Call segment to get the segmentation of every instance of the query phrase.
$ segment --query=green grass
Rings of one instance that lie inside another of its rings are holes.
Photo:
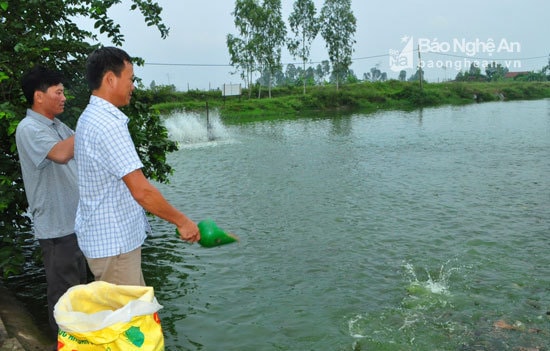
[[[285,87],[273,89],[271,99],[264,87],[261,98],[257,98],[257,91],[253,91],[249,99],[246,89],[241,96],[223,98],[220,92],[177,92],[164,102],[155,104],[154,108],[165,114],[175,110],[196,111],[206,110],[206,101],[210,109],[217,109],[225,122],[240,122],[252,120],[282,118],[294,118],[298,116],[308,116],[341,111],[373,112],[379,110],[407,110],[444,105],[458,105],[494,101],[550,98],[550,82],[521,82],[513,81],[491,82],[462,82],[424,83],[422,89],[417,82],[403,82],[393,80],[385,82],[365,82],[343,85],[337,91],[334,85],[308,87],[305,96],[301,87]]]

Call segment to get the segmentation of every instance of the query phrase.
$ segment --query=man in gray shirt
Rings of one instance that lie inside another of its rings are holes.
[[[56,117],[63,112],[66,99],[64,94],[63,77],[59,72],[49,70],[41,66],[37,66],[22,77],[22,88],[25,96],[31,107],[16,129],[16,143],[19,156],[25,190],[33,223],[34,234],[42,249],[47,285],[47,295],[49,322],[52,328],[52,336],[57,334],[58,328],[53,315],[53,309],[59,298],[72,286],[87,283],[87,270],[86,261],[78,245],[74,230],[78,193],[76,164],[74,160],[74,132]]]

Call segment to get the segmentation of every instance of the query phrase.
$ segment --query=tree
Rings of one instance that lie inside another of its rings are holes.
[[[529,71],[531,72],[525,72],[514,77],[513,80],[518,81],[524,81],[522,82],[529,81],[546,81],[547,79],[546,75],[542,72],[543,71],[539,72]]]
[[[350,84],[353,83],[358,83],[359,81],[359,80],[355,73],[352,69],[349,69],[345,77],[345,82]]]
[[[548,64],[541,69],[541,75],[543,76],[544,80],[549,80],[550,82],[550,56],[549,54],[548,60]],[[1,80],[1,76],[0,78]]]
[[[316,66],[315,71],[315,79],[317,83],[318,84],[322,84],[324,81],[325,77],[329,75],[330,73],[330,62],[327,60],[323,60],[321,63]]]
[[[89,0],[76,1],[42,0],[39,6],[32,6],[27,2],[21,2],[0,0],[0,127],[0,273],[5,276],[20,272],[24,260],[22,251],[24,236],[16,234],[30,231],[30,220],[24,214],[27,208],[15,142],[14,132],[19,121],[25,114],[26,105],[19,83],[22,74],[35,64],[41,64],[63,71],[67,79],[66,88],[67,101],[65,112],[61,117],[72,127],[89,99],[89,92],[84,83],[85,62],[88,55],[96,46],[89,43],[97,40],[96,34],[79,28],[73,20],[77,17],[93,19],[96,30],[107,35],[114,45],[121,46],[125,38],[120,32],[120,26],[107,16],[107,10],[122,0],[101,1]],[[130,116],[130,128],[138,151],[146,167],[144,171],[148,176],[162,182],[171,172],[171,167],[165,163],[165,154],[175,149],[175,144],[170,141],[157,116],[135,97],[126,111]],[[160,16],[162,9],[156,2],[145,0],[131,0],[130,11],[139,10],[148,26],[156,26],[163,39],[168,35],[168,30],[163,23]],[[138,64],[143,60],[136,59]]]
[[[416,82],[420,80],[422,76],[422,78],[423,82],[424,80],[423,76],[424,78],[425,76],[424,71],[422,68],[418,67],[417,71],[407,80],[411,82]]]
[[[314,68],[310,66],[306,69],[306,71],[303,75],[303,76],[306,81],[306,85],[315,85],[315,74],[316,72]]]
[[[274,86],[279,86],[286,85],[286,78],[282,70],[282,69],[276,71],[273,77]]]
[[[303,72],[305,75],[306,69],[305,65],[309,58],[311,46],[319,31],[320,27],[318,19],[316,17],[316,9],[312,0],[298,0],[294,3],[293,10],[289,17],[289,24],[294,36],[293,38],[289,38],[288,49],[293,57],[298,57],[302,60],[303,66]],[[303,93],[306,94],[306,79],[303,75]]]
[[[295,85],[298,78],[298,70],[294,64],[288,64],[285,71],[286,79],[288,85]]]
[[[272,77],[277,71],[282,69],[281,60],[281,52],[282,46],[285,40],[286,32],[285,22],[282,20],[281,7],[281,0],[264,0],[261,8],[261,21],[257,32],[254,36],[254,40],[257,56],[257,60],[260,70],[268,73],[268,81],[269,97],[271,97]]]
[[[378,63],[376,66],[371,68],[370,72],[364,74],[364,80],[371,82],[386,81],[387,79],[387,73],[383,72],[380,71]]]
[[[328,50],[329,58],[333,68],[333,74],[336,79],[336,87],[338,91],[340,80],[346,76],[352,62],[351,56],[354,50],[353,45],[357,42],[353,39],[356,29],[356,19],[351,9],[351,0],[325,0],[321,13],[320,20],[323,24],[321,28],[321,34],[325,41]]]
[[[401,70],[399,74],[398,79],[400,81],[406,81],[406,74],[407,74],[405,70]]]
[[[249,91],[249,98],[251,93],[252,77],[255,70],[256,63],[255,58],[256,54],[255,39],[255,35],[260,25],[262,9],[255,0],[236,0],[234,11],[231,13],[234,17],[234,24],[237,29],[239,36],[228,34],[226,38],[226,42],[230,57],[230,64],[241,70],[241,78],[244,80]]]
[[[468,74],[472,77],[477,77],[481,76],[481,69],[476,65],[478,64],[472,63],[470,66],[470,68]]]
[[[486,81],[487,77],[481,74],[481,69],[475,63],[471,63],[469,70],[463,73],[461,70],[456,76],[455,80],[460,81]]]
[[[485,70],[487,77],[489,81],[495,81],[502,80],[508,72],[509,70],[501,64],[497,64],[493,61],[490,65],[486,66]]]
[[[255,0],[236,0],[235,9],[232,13],[234,17],[234,22],[240,36],[228,35],[226,41],[230,57],[230,63],[241,70],[241,77],[246,80],[250,98],[253,73],[257,71],[260,75],[259,82],[266,80],[269,87],[269,93],[271,97],[272,76],[276,71],[281,70],[281,49],[286,34],[286,30],[281,13],[281,0],[264,0],[262,4]],[[262,93],[260,83],[258,95]]]

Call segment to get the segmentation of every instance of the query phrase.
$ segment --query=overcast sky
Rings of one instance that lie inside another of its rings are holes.
[[[547,64],[550,51],[550,0],[502,0],[498,1],[488,0],[404,0],[382,1],[352,0],[352,10],[357,20],[352,69],[359,78],[376,66],[390,78],[397,78],[400,70],[405,69],[408,77],[414,73],[419,62],[417,53],[409,50],[420,48],[426,79],[433,82],[454,78],[459,70],[466,70],[472,62],[483,64],[494,61],[508,67],[510,71],[538,71]],[[229,56],[226,44],[226,35],[231,34],[238,35],[233,19],[234,0],[156,0],[163,8],[163,21],[170,29],[169,37],[163,40],[156,28],[146,26],[140,13],[129,11],[129,0],[121,4],[114,6],[110,14],[121,25],[125,40],[123,48],[132,56],[142,57],[147,64],[143,67],[135,67],[136,75],[143,79],[143,83],[148,87],[153,79],[156,84],[174,84],[178,90],[197,89],[215,89],[226,83],[244,83],[229,65]],[[315,41],[310,60],[315,64],[329,58],[320,34]],[[282,0],[283,16],[286,22],[292,8],[293,0]],[[283,49],[283,64],[299,62],[288,54],[287,50]],[[323,0],[314,0],[319,14]],[[102,44],[110,45],[105,39]]]

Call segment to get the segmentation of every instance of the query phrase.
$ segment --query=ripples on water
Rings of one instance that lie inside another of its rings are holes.
[[[175,172],[169,185],[158,185],[165,196],[193,219],[215,218],[219,226],[240,235],[241,243],[211,249],[185,244],[176,237],[173,226],[152,218],[154,233],[144,246],[144,268],[147,282],[155,287],[157,298],[164,306],[161,315],[168,350],[524,350],[550,350],[550,244],[550,100],[526,102],[491,103],[467,106],[335,117],[330,119],[303,119],[225,126],[214,113],[210,131],[203,115],[170,115],[165,121],[171,137],[180,144],[180,150],[169,156]]]
[[[212,217],[241,236],[241,244],[208,250],[176,242],[165,223],[157,223],[158,236],[151,241],[151,255],[159,254],[153,247],[169,238],[177,251],[163,250],[163,255],[184,257],[186,270],[178,260],[167,266],[169,287],[157,279],[154,284],[164,302],[168,344],[181,350],[218,349],[251,350],[267,349],[288,350],[493,350],[549,347],[549,273],[548,244],[550,207],[550,124],[547,100],[448,107],[411,112],[390,112],[323,119],[265,122],[224,127],[224,136],[216,141],[185,142],[170,160],[177,169],[171,184],[162,189],[194,219]],[[519,326],[516,331],[494,327],[498,320]],[[195,129],[204,136],[204,124]]]

